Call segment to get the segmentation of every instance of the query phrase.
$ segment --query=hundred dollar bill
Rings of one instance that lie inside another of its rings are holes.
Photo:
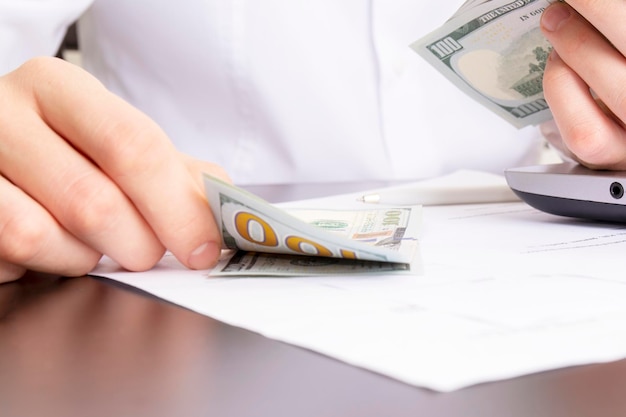
[[[540,31],[540,16],[549,4],[560,0],[469,0],[459,8],[456,14],[441,27],[410,45],[413,49],[462,90],[479,102],[518,128],[537,124],[551,119],[552,115],[543,94],[543,74],[548,56],[552,47]]]
[[[266,255],[251,255],[246,258],[241,254],[230,254],[237,258],[233,260],[227,256],[211,274],[215,275],[227,266],[231,272],[239,269],[240,274],[255,275],[249,263],[254,262],[255,268],[260,268],[263,260],[263,275],[278,275],[278,271],[286,272],[285,261],[289,255],[303,258],[291,263],[291,273],[314,275],[323,270],[312,266],[322,264],[321,258],[329,258],[343,261],[334,263],[334,271],[346,271],[357,268],[382,271],[382,267],[366,263],[371,262],[399,265],[386,265],[384,270],[407,270],[416,257],[421,221],[421,207],[384,208],[380,207],[357,210],[281,209],[240,188],[230,185],[205,173],[204,180],[206,195],[221,233],[223,248],[238,251],[261,253]],[[248,263],[246,267],[240,265],[244,261]],[[314,260],[304,260],[304,258],[318,258]],[[310,263],[305,272],[302,268]],[[272,262],[274,270],[268,268]],[[238,261],[240,266],[233,266]]]

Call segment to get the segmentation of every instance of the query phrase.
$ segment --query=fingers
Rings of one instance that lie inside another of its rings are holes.
[[[156,263],[164,251],[163,247],[152,230],[133,205],[116,184],[88,159],[50,129],[36,112],[36,107],[19,102],[30,96],[13,94],[11,101],[19,111],[12,115],[10,111],[3,113],[2,134],[3,148],[0,152],[0,173],[25,193],[22,197],[14,194],[12,200],[13,204],[27,205],[23,200],[29,197],[32,205],[36,203],[48,212],[52,219],[36,223],[33,232],[45,235],[55,221],[67,232],[98,253],[105,253],[129,270],[141,270],[149,268]],[[38,262],[49,272],[55,271],[58,262],[72,263],[70,252],[71,245],[68,239],[59,235],[51,240],[43,252],[47,257]],[[23,249],[29,253],[37,249],[37,240],[22,243]],[[21,264],[38,270],[38,263],[21,258]],[[57,246],[65,249],[66,256],[58,259],[49,256],[58,253]],[[15,227],[9,235],[20,234],[20,229]],[[13,213],[5,219],[12,219],[20,213]],[[69,270],[61,270],[65,274],[71,274]]]
[[[16,280],[24,275],[26,269],[22,267],[0,260],[0,284]]]
[[[36,270],[73,276],[84,275],[94,267],[100,258],[100,254],[89,247],[62,228],[50,214],[21,190],[5,179],[0,177],[0,231],[0,283],[16,279],[22,276],[26,269]]]
[[[542,18],[542,23],[546,36],[565,63],[576,72],[615,114],[623,120],[626,120],[626,58],[603,36],[588,22],[565,3],[555,3],[547,9]]]
[[[29,107],[35,110],[26,116],[21,112],[7,116],[0,123],[13,128],[0,133],[3,144],[0,156],[2,174],[27,193],[29,197],[46,208],[61,227],[96,251],[110,256],[128,269],[141,270],[149,268],[157,262],[166,246],[184,264],[192,268],[207,268],[217,260],[220,251],[219,236],[207,202],[183,160],[164,134],[148,117],[110,93],[86,72],[57,59],[35,59],[9,76],[14,92],[11,107],[18,100],[22,100],[20,108]],[[46,74],[46,82],[41,82],[41,74]],[[17,117],[20,123],[12,122],[10,117]]]
[[[626,154],[626,135],[618,123],[598,106],[585,81],[562,60],[557,53],[552,53],[546,67],[544,78],[544,92],[562,136],[562,140],[578,160],[589,167],[619,169],[626,168],[624,161]]]
[[[99,83],[86,79],[80,87],[53,81],[39,91],[38,103],[43,116],[53,128],[94,161],[128,197],[164,245],[184,264],[192,268],[200,269],[209,267],[218,260],[220,249],[220,238],[207,202],[174,147],[161,129],[145,115],[102,88]],[[59,88],[64,88],[63,98],[59,101],[57,92]],[[77,102],[81,107],[81,112],[76,112]],[[82,73],[75,76],[86,78],[86,74]],[[98,96],[98,100],[85,98]]]
[[[626,168],[626,135],[621,120],[626,120],[626,59],[603,36],[566,3],[555,3],[546,10],[542,18],[542,26],[544,33],[557,51],[550,56],[544,76],[544,92],[563,137],[563,141],[582,163],[591,167],[601,168],[622,169]],[[597,98],[604,104],[598,105]]]

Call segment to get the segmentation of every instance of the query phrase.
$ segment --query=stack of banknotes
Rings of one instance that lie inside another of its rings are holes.
[[[418,237],[421,224],[421,206],[385,207],[368,208],[360,210],[281,209],[242,189],[205,174],[204,179],[206,195],[221,233],[224,252],[219,264],[209,275],[256,275],[279,276],[316,275],[362,273],[416,273],[419,269],[417,253]]]
[[[543,74],[551,46],[542,34],[540,28],[540,16],[550,3],[562,0],[467,0],[445,24],[411,45],[413,49],[462,90],[479,102],[518,128],[540,123],[553,118],[543,95]]]

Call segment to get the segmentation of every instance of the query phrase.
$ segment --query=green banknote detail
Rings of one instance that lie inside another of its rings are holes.
[[[543,76],[547,60],[552,48],[541,32],[539,25],[541,15],[552,0],[533,0],[499,1],[494,0],[466,7],[463,13],[457,15],[438,29],[412,45],[414,49],[437,69],[468,94],[516,126],[521,127],[549,120],[552,116],[543,94]]]

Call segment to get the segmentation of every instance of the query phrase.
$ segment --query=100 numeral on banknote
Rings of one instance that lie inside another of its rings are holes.
[[[540,31],[540,15],[553,0],[530,0],[504,1],[493,0],[480,3],[473,7],[466,7],[443,26],[410,46],[460,88],[475,99],[519,128],[549,120],[552,116],[543,94],[543,74],[551,46]]]

